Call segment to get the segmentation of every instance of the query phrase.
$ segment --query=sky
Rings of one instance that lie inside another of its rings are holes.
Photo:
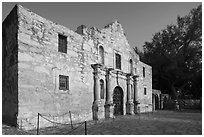
[[[121,24],[123,28],[129,43],[133,47],[137,46],[140,50],[144,49],[142,47],[146,41],[151,41],[152,36],[157,32],[163,29],[169,24],[175,24],[178,15],[183,16],[187,15],[191,9],[195,8],[202,3],[200,2],[110,2],[98,2],[94,3],[88,2],[79,2],[75,3],[67,2],[26,2],[28,3],[18,2],[13,3],[11,2],[2,2],[2,22],[16,4],[19,4],[29,9],[35,13],[47,19],[57,23],[66,27],[74,31],[82,24],[88,27],[96,27],[99,29],[101,29],[108,24],[116,20]]]

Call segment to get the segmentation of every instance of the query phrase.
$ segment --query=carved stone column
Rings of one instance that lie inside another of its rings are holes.
[[[94,76],[94,99],[92,107],[93,117],[94,120],[98,120],[99,119],[101,114],[99,113],[101,113],[100,110],[101,106],[100,93],[100,87],[99,70],[101,65],[99,64],[94,64],[92,65],[91,65],[94,70],[93,74]]]
[[[156,95],[152,94],[152,111],[155,111],[155,96]]]
[[[130,78],[131,74],[130,74],[125,75],[127,76],[127,96],[126,109],[126,113],[132,115],[134,114],[134,104],[132,99],[131,98],[131,85],[130,83],[131,77]]]
[[[111,70],[113,69],[110,68],[106,70],[106,95],[105,110],[105,118],[109,118],[113,116],[113,104],[111,100]]]
[[[138,75],[134,75],[133,77],[134,89],[134,112],[135,114],[139,112],[138,111],[137,107],[139,104],[138,91],[139,90],[138,87],[139,76]]]
[[[160,109],[164,109],[164,95],[163,97],[161,93],[161,98]]]

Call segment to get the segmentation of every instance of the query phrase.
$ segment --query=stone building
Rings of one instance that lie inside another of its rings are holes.
[[[142,63],[139,59],[139,57],[128,43],[122,27],[117,21],[109,24],[100,30],[94,27],[88,28],[83,25],[78,27],[75,32],[63,26],[48,20],[17,4],[3,22],[2,31],[3,36],[2,55],[3,60],[2,71],[3,82],[2,85],[2,107],[3,122],[26,129],[36,128],[37,114],[40,113],[49,117],[54,121],[65,123],[69,122],[68,111],[72,112],[73,121],[95,120],[112,117],[114,115],[136,114],[142,112],[152,111],[152,68],[146,64]],[[42,119],[40,119],[40,126],[49,126],[49,123]]]
[[[167,105],[168,100],[171,100],[171,98],[169,94],[162,94],[162,92],[160,90],[152,89],[152,108],[153,112],[155,110],[163,109],[167,109],[168,108]]]

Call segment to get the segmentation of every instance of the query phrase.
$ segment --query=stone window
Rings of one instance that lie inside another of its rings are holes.
[[[131,58],[130,61],[130,73],[133,74],[133,63]]]
[[[104,99],[104,82],[101,78],[100,83],[100,93],[101,99]]]
[[[143,67],[143,77],[145,77],[145,67]]]
[[[115,53],[115,57],[116,65],[116,69],[120,69],[121,71],[121,55],[117,53]]]
[[[99,46],[99,62],[100,64],[104,64],[104,50],[102,46]]]
[[[60,34],[58,36],[58,52],[67,53],[67,37]]]
[[[69,76],[59,75],[59,90],[69,90]]]
[[[144,89],[144,95],[148,94],[147,93],[147,89],[145,87]]]

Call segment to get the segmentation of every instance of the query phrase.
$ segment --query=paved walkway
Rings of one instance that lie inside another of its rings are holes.
[[[120,116],[113,119],[99,121],[98,123],[90,122],[88,122],[87,129],[87,134],[90,135],[201,135],[202,133],[202,113],[200,112],[184,112],[178,111],[180,112],[168,111],[158,111],[156,112],[147,114],[143,114],[131,116],[125,115],[127,116]],[[72,130],[70,126],[46,128],[40,130],[40,134],[65,134],[84,135],[84,124],[83,124],[73,131]],[[29,131],[29,134],[36,134],[36,131]],[[75,126],[76,127],[79,125]]]

